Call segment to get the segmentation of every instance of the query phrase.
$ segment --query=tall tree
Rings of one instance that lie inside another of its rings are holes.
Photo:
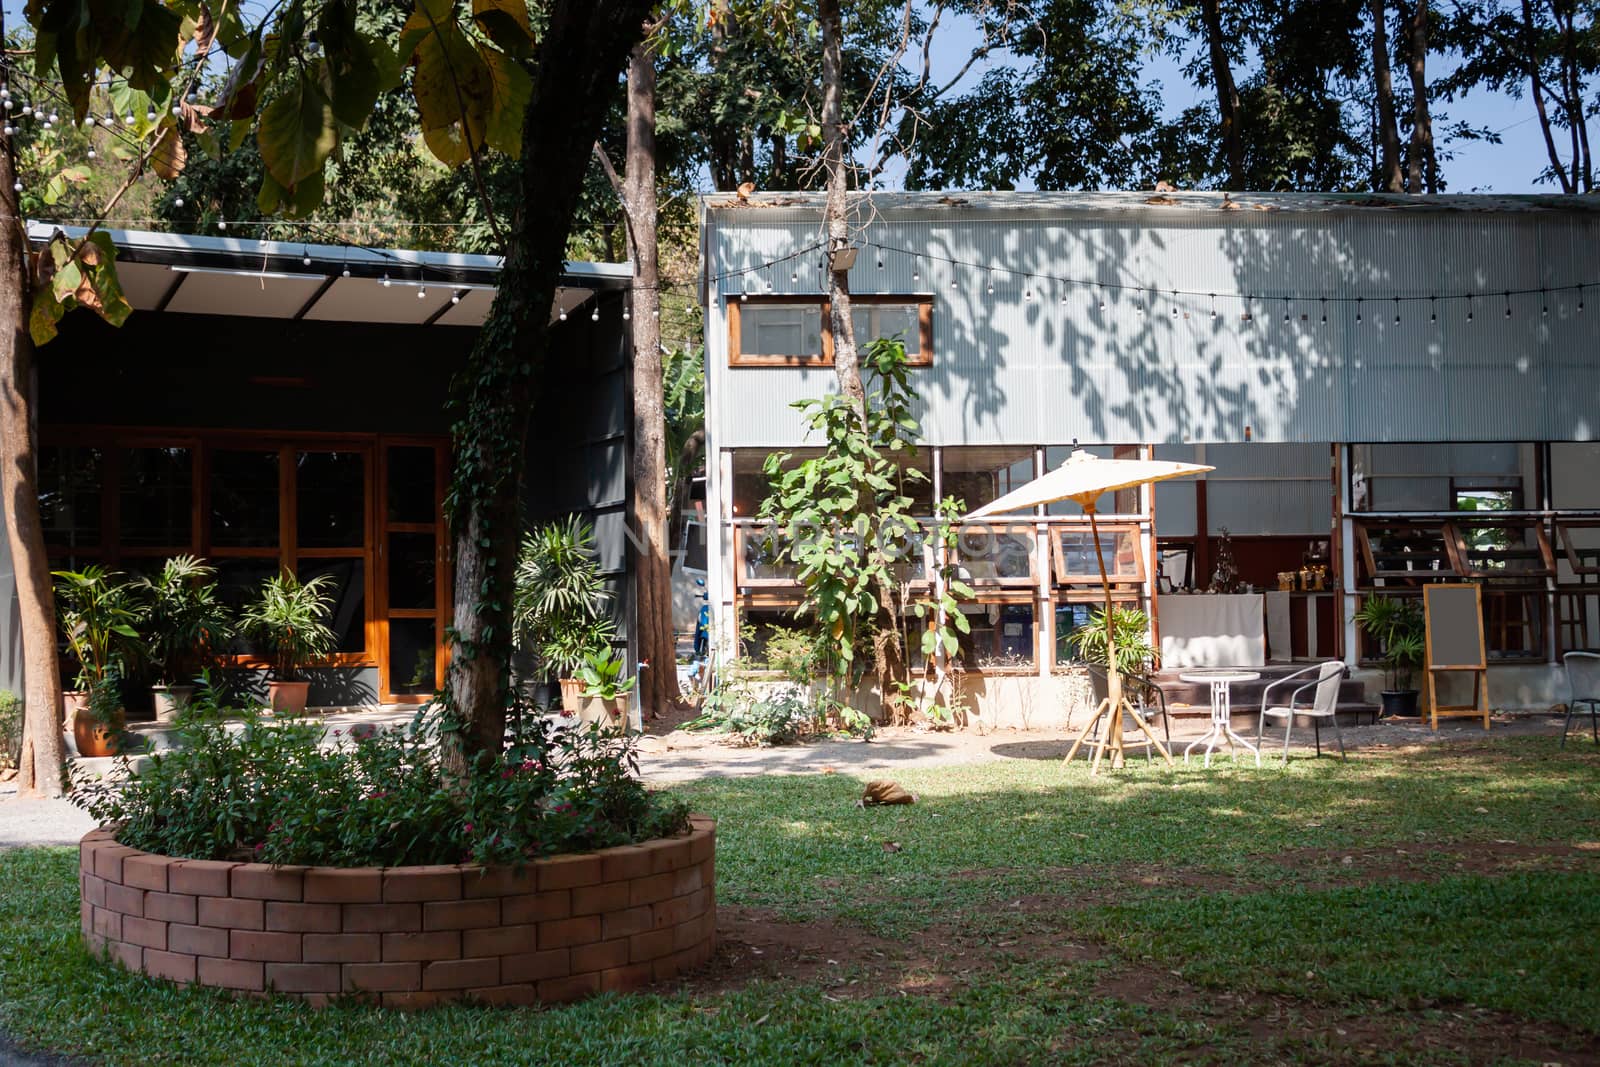
[[[1400,143],[1391,68],[1392,59],[1388,43],[1387,25],[1388,11],[1384,0],[1370,0],[1372,55],[1377,117],[1377,137],[1380,149],[1379,165],[1375,184],[1380,192],[1405,192],[1405,184],[1401,170]]]
[[[1430,103],[1431,90],[1427,78],[1427,58],[1429,50],[1429,0],[1397,0],[1397,10],[1405,32],[1402,48],[1410,82],[1412,98],[1411,126],[1406,163],[1406,192],[1438,194],[1440,186]]]
[[[1244,144],[1240,124],[1240,97],[1234,79],[1227,47],[1219,0],[1201,0],[1200,13],[1209,63],[1210,79],[1217,101],[1219,125],[1218,132],[1226,165],[1224,189],[1239,190],[1245,187]]]
[[[19,790],[26,795],[60,796],[62,790],[62,697],[55,639],[55,615],[39,505],[32,396],[34,348],[27,329],[31,283],[30,254],[22,206],[14,134],[0,134],[0,280],[0,501],[16,577],[23,641],[25,684],[22,750],[19,762]],[[9,54],[0,53],[0,86],[13,84]],[[0,8],[0,42],[7,42],[4,11]]]

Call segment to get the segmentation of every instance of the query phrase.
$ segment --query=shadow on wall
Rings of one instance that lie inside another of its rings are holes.
[[[376,685],[376,671],[369,667],[336,667],[332,668],[309,668],[306,672],[311,682],[307,702],[310,707],[340,707],[377,706],[379,701]],[[265,705],[267,701],[267,677],[263,670],[229,670],[224,672],[226,702],[236,705]]]

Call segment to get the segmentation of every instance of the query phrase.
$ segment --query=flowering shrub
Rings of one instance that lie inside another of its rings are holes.
[[[352,867],[449,863],[514,864],[552,854],[585,851],[675,834],[688,828],[687,807],[677,799],[647,790],[638,779],[636,754],[629,738],[591,728],[559,727],[543,716],[525,716],[501,758],[485,762],[464,784],[446,778],[438,760],[438,715],[424,709],[405,730],[336,732],[327,746],[320,723],[275,720],[222,708],[206,687],[177,726],[180,748],[153,757],[135,776],[126,759],[108,779],[76,781],[73,800],[104,824],[120,824],[119,842],[146,851],[177,857]]]

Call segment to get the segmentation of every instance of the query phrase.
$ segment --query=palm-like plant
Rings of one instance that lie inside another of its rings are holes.
[[[156,578],[144,577],[135,581],[135,587],[143,602],[143,627],[152,658],[157,663],[163,684],[180,684],[193,677],[211,661],[215,654],[233,635],[228,609],[217,596],[214,569],[192,556],[183,555],[167,560]]]
[[[75,687],[92,695],[114,682],[143,656],[144,650],[136,626],[138,620],[138,599],[133,586],[118,572],[109,572],[96,564],[79,571],[55,571],[55,594],[58,619],[66,638],[69,651],[79,664]]]
[[[326,656],[334,647],[336,636],[325,622],[333,606],[332,596],[326,591],[333,579],[328,575],[318,575],[303,583],[291,572],[285,571],[264,581],[257,599],[248,606],[240,620],[240,631],[267,644],[272,655],[274,678],[279,681],[297,681],[304,662]]]
[[[1155,654],[1149,640],[1149,620],[1145,612],[1136,608],[1113,607],[1112,622],[1115,641],[1118,673],[1130,677],[1142,677],[1148,673]],[[1067,637],[1078,657],[1087,663],[1103,667],[1107,665],[1107,631],[1104,610],[1093,613],[1089,623],[1071,632]]]
[[[615,635],[615,625],[604,610],[610,598],[599,569],[592,525],[576,515],[538,527],[524,537],[515,576],[513,623],[516,640],[530,646],[543,670],[567,677],[584,664],[589,656],[606,648]]]
[[[1425,655],[1425,618],[1423,609],[1417,599],[1374,595],[1365,600],[1355,619],[1365,633],[1380,645],[1390,692],[1403,692],[1413,690],[1413,672],[1422,665]]]

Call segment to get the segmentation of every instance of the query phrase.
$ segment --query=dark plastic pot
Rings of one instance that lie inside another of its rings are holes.
[[[1386,718],[1393,717],[1417,717],[1419,692],[1413,689],[1400,691],[1382,691],[1381,696],[1382,716]]]

